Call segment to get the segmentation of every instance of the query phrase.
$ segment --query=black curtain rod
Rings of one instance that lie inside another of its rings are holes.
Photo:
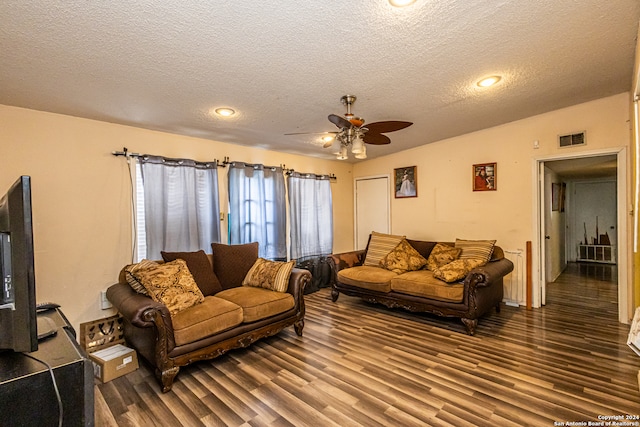
[[[252,164],[244,162],[238,161],[230,161],[228,157],[224,157],[222,164],[225,165],[235,163],[241,163],[245,165],[250,167],[261,166],[271,169],[276,168],[275,166],[266,166],[259,164]],[[283,172],[288,176],[296,172],[294,169],[288,168],[283,163],[278,167],[282,168]],[[326,176],[332,181],[337,181],[337,178],[335,174],[331,173],[332,174],[322,174],[318,176]],[[318,175],[314,173],[307,173],[297,172],[303,175]]]
[[[115,156],[121,156],[138,158],[141,157],[145,156],[148,154],[130,153],[127,148],[128,147],[123,147],[123,151],[113,151],[111,154]],[[216,159],[213,160],[217,163],[218,167],[226,167],[226,163],[222,162],[220,162]],[[163,156],[158,156],[150,155],[148,156],[167,158],[165,159],[172,160],[180,160],[178,159],[170,159]],[[203,163],[208,163],[206,162],[197,161],[193,161],[198,164]]]
[[[277,167],[273,166],[267,166],[256,164],[250,164],[245,162],[235,161],[230,161],[229,157],[225,156],[222,162],[221,162],[216,159],[214,159],[220,167],[226,167],[226,165],[233,163],[241,163],[251,167],[258,166],[263,166],[272,169]],[[132,153],[128,151],[127,147],[123,147],[123,151],[113,151],[111,154],[115,156],[119,156],[132,157],[136,158],[144,156],[144,154]],[[293,169],[286,168],[286,165],[282,164],[280,166],[287,175],[290,175],[296,171]],[[335,174],[331,173],[332,174],[325,175],[332,181],[337,181],[337,178]],[[304,173],[298,172],[302,175],[312,175],[312,173]]]

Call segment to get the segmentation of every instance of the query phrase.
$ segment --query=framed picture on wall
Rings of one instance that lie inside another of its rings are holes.
[[[497,188],[497,163],[487,163],[483,164],[473,164],[473,191],[495,191]]]
[[[395,198],[404,198],[417,197],[417,166],[411,166],[409,167],[398,168],[394,169]]]

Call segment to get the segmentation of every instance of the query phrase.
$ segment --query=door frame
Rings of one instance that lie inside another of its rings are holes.
[[[628,235],[629,219],[627,215],[628,198],[627,193],[628,184],[627,165],[627,151],[626,147],[613,148],[589,151],[578,153],[562,153],[538,157],[533,159],[533,193],[535,202],[533,206],[534,231],[532,245],[532,269],[534,273],[532,287],[532,306],[537,308],[544,304],[546,271],[545,270],[546,253],[544,245],[545,228],[544,215],[544,163],[548,161],[596,157],[615,154],[617,158],[617,245],[618,317],[619,322],[628,324],[630,320],[629,315],[632,311],[630,308],[631,284],[629,267],[630,251]]]
[[[380,174],[376,175],[366,176],[354,178],[353,190],[354,196],[354,205],[353,209],[354,213],[353,244],[353,248],[357,248],[358,223],[357,200],[357,185],[358,181],[362,181],[376,179],[387,179],[387,195],[386,199],[387,217],[387,232],[391,233],[391,190],[392,182],[390,174]]]

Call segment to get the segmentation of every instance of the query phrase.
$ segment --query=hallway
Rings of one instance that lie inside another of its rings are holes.
[[[617,265],[582,262],[570,262],[567,267],[555,282],[547,284],[546,304],[542,310],[547,311],[552,311],[555,315],[557,310],[567,313],[572,313],[581,316],[588,312],[590,316],[595,316],[604,321],[611,322],[617,322],[618,316],[617,285],[616,281],[617,275]]]

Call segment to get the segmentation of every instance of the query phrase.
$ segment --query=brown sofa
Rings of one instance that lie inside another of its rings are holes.
[[[490,261],[483,265],[471,269],[462,280],[450,284],[434,277],[434,272],[425,268],[400,274],[383,268],[363,265],[369,245],[367,249],[332,255],[329,260],[332,271],[332,301],[337,301],[340,293],[352,296],[357,296],[368,302],[379,303],[391,308],[401,308],[414,312],[426,312],[441,316],[461,318],[469,335],[474,335],[480,317],[486,313],[493,307],[499,312],[503,294],[503,277],[513,270],[513,263],[506,259],[501,248],[494,245]],[[437,242],[420,241],[406,240],[423,258],[428,259]],[[454,243],[442,243],[453,248]]]
[[[199,254],[199,266],[194,264],[193,253],[182,256],[174,253],[174,258],[187,258],[187,264],[204,296],[201,303],[172,314],[166,306],[134,290],[127,281],[126,272],[121,272],[119,282],[108,288],[107,297],[124,318],[124,333],[127,343],[137,350],[141,356],[154,366],[163,392],[169,391],[180,367],[197,361],[215,358],[233,349],[246,347],[261,338],[274,335],[292,324],[300,337],[304,326],[305,305],[303,297],[304,287],[311,279],[310,272],[293,268],[288,280],[288,288],[283,292],[257,287],[241,286],[242,280],[257,258],[257,245],[214,245],[212,255]],[[201,276],[211,276],[208,267],[220,284],[201,286]],[[206,255],[206,261],[201,260]]]

